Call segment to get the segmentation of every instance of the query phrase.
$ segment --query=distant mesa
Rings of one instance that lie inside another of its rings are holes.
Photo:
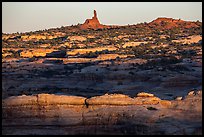
[[[94,10],[94,17],[93,15],[92,19],[86,19],[86,20],[81,26],[80,24],[80,29],[84,30],[87,29],[99,29],[108,28],[108,26],[100,24],[99,19],[98,21],[96,10]]]
[[[162,28],[166,29],[170,29],[179,27],[186,28],[194,28],[199,27],[200,24],[197,22],[185,21],[180,19],[176,19],[163,17],[160,17],[156,19],[149,23],[150,27]]]
[[[158,18],[152,21],[152,22],[156,23],[167,22],[172,22],[176,23],[180,22],[184,22],[184,21],[180,19],[176,19],[164,17],[158,17]]]
[[[151,28],[164,29],[181,28],[196,28],[202,25],[202,23],[200,22],[185,21],[180,19],[176,19],[164,17],[158,17],[158,18],[148,23],[148,26]],[[116,28],[119,26],[115,25],[104,25],[100,23],[97,17],[97,13],[95,9],[94,12],[94,16],[90,19],[86,19],[86,21],[78,27],[82,30],[91,29],[98,30],[96,29],[112,28]]]

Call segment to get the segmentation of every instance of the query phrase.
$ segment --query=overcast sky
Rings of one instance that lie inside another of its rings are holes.
[[[146,22],[149,22],[159,17],[168,17],[190,21],[202,21],[202,2],[2,2],[2,29],[3,33],[26,32],[40,30],[65,26],[75,25],[79,23],[81,24],[84,23],[87,18],[92,18],[94,8],[97,12],[98,18],[102,24],[111,25],[124,25],[131,24],[129,25]]]

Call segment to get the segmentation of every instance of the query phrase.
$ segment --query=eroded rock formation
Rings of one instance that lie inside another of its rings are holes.
[[[108,94],[87,98],[75,96],[58,95],[48,94],[40,94],[29,96],[15,96],[2,100],[3,109],[2,116],[2,130],[3,134],[23,135],[30,134],[39,134],[44,135],[53,134],[59,134],[63,135],[68,134],[118,134],[116,135],[125,134],[153,135],[182,134],[202,134],[202,91],[195,92],[191,91],[184,99],[178,100],[162,100],[151,94],[143,92],[136,95],[136,97],[132,98],[126,95],[120,94]]]
[[[86,20],[80,27],[80,29],[84,29],[82,30],[87,29],[102,29],[107,27],[107,26],[100,24],[99,19],[98,21],[96,10],[94,10],[94,17],[93,15],[92,19],[86,19]]]
[[[163,17],[160,17],[156,19],[149,23],[150,26],[153,27],[159,28],[170,29],[178,27],[187,28],[195,28],[199,26],[199,23],[195,22],[188,21],[184,21],[180,19],[176,19]]]

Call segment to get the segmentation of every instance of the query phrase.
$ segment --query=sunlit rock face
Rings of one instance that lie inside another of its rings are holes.
[[[20,96],[12,96],[4,100],[3,101],[3,105],[8,106],[19,106],[26,105],[24,106],[31,105],[84,105],[84,103],[86,98],[77,96],[69,96],[63,95],[45,94],[39,94],[35,95],[29,96],[24,95]]]
[[[163,17],[160,17],[156,19],[149,23],[149,26],[152,27],[161,28],[161,27],[165,29],[170,29],[178,27],[189,28],[197,28],[199,25],[199,23],[188,21],[184,21],[180,19],[176,19]]]
[[[107,94],[100,96],[96,96],[88,98],[77,96],[58,95],[50,94],[39,94],[28,96],[24,95],[20,96],[13,96],[2,100],[2,105],[3,109],[2,116],[2,134],[25,135],[47,135],[51,134],[55,135],[86,134],[107,134],[122,135],[126,134],[143,135],[166,135],[171,134],[180,135],[189,134],[187,135],[198,134],[202,134],[202,91],[191,91],[182,100],[162,100],[152,94],[143,92],[139,93],[133,98],[123,94]]]
[[[93,15],[92,19],[86,19],[86,20],[80,27],[80,29],[102,29],[107,27],[107,26],[100,24],[99,19],[98,21],[96,10],[94,10],[94,17]]]

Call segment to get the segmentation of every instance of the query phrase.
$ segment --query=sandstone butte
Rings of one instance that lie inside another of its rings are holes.
[[[156,19],[149,23],[150,26],[158,28],[159,27],[161,27],[165,29],[171,29],[175,27],[179,27],[190,28],[197,27],[199,26],[195,23],[197,22],[185,21],[184,21],[180,19],[176,19],[163,17],[160,17]]]
[[[94,30],[99,29],[107,28],[108,26],[100,24],[99,19],[98,21],[96,10],[94,10],[94,17],[91,18],[93,19],[86,19],[86,20],[81,26],[80,24],[80,29],[84,30],[87,29],[96,29]]]

